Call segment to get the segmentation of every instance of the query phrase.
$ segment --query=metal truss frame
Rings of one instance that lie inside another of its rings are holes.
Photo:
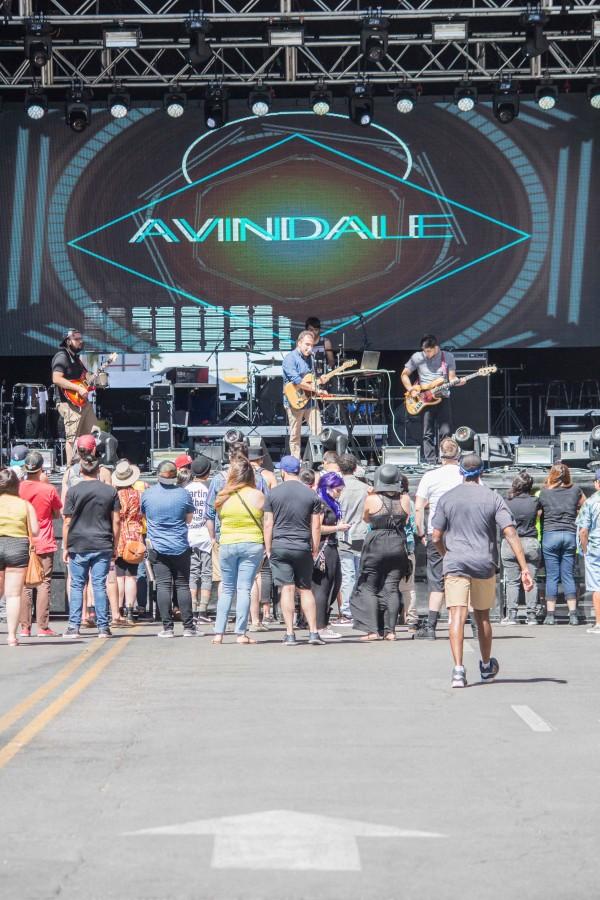
[[[42,87],[64,91],[75,78],[92,91],[110,90],[116,79],[141,94],[175,84],[192,88],[216,81],[241,89],[257,84],[307,91],[312,83],[323,82],[334,88],[365,79],[383,91],[403,82],[417,83],[424,92],[439,94],[464,78],[490,84],[503,77],[523,81],[545,77],[570,82],[572,90],[581,90],[596,75],[600,54],[600,38],[593,38],[592,20],[600,17],[600,1],[564,0],[563,6],[552,6],[552,0],[542,0],[541,7],[550,18],[543,32],[550,43],[548,51],[531,61],[525,57],[523,27],[519,18],[532,7],[509,0],[471,0],[463,5],[457,0],[454,5],[433,0],[399,0],[393,8],[377,8],[375,12],[389,20],[389,43],[384,59],[366,66],[360,47],[361,23],[374,6],[361,0],[206,0],[202,16],[213,26],[209,39],[212,56],[194,69],[187,58],[189,42],[185,27],[193,0],[131,0],[122,3],[117,0],[48,0],[34,4],[34,0],[0,0],[0,71],[0,92],[6,97],[13,90],[25,90],[34,80],[22,47],[27,18],[42,11],[47,27],[52,30],[52,57],[36,78]],[[280,22],[304,25],[305,41],[300,47],[271,47],[267,40],[266,25]],[[139,47],[108,50],[103,47],[102,30],[117,23],[142,29]],[[434,42],[431,22],[468,19],[468,38],[464,41]]]

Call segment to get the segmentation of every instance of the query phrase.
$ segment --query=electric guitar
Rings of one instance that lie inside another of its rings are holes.
[[[450,381],[446,381],[439,379],[426,385],[416,384],[412,387],[420,392],[418,397],[412,397],[409,391],[405,393],[404,403],[408,414],[412,416],[416,416],[426,408],[441,403],[443,397],[438,395],[442,394],[447,387],[452,387],[462,380],[466,382],[477,377],[488,377],[497,372],[497,365],[490,365],[492,366],[482,367],[475,372],[466,376],[458,377]]]
[[[88,391],[95,390],[97,380],[116,359],[118,354],[115,352],[110,354],[106,360],[99,368],[96,373],[93,374],[86,371],[81,379],[73,380],[72,384],[82,385],[86,387]],[[70,403],[79,408],[83,407],[87,401],[78,392],[65,389],[61,389]]]
[[[296,410],[300,410],[304,408],[312,397],[319,399],[318,390],[317,379],[313,372],[304,377],[312,380],[314,387],[314,392],[304,388],[302,382],[296,385],[290,382],[284,386],[284,393],[292,409]],[[346,369],[356,365],[357,360],[346,360],[343,364],[320,377],[321,384],[325,384],[329,380],[342,372]]]

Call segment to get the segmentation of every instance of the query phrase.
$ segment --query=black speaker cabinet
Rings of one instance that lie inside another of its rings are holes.
[[[464,387],[455,388],[452,392],[452,416],[454,428],[464,425],[468,426],[478,433],[488,434],[490,430],[490,377],[477,377],[468,382]],[[488,361],[486,351],[460,351],[454,353],[458,376],[468,375],[487,365]]]
[[[321,464],[323,460],[323,447],[321,441],[315,435],[309,435],[307,441],[303,457],[304,462],[308,463],[315,467]]]

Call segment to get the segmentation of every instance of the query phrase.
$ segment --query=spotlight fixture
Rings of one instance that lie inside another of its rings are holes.
[[[117,119],[126,118],[131,107],[131,99],[130,94],[124,91],[121,83],[116,83],[113,91],[108,96],[107,104],[111,117]]]
[[[473,110],[477,102],[478,94],[476,86],[468,80],[463,80],[455,87],[454,96],[454,101],[461,112],[469,112]]]
[[[600,39],[600,19],[595,17],[592,21],[592,26],[591,31],[593,40],[596,40]]]
[[[249,93],[248,104],[253,114],[259,117],[267,115],[269,113],[271,105],[271,93],[267,90],[260,87],[253,90]]]
[[[118,27],[111,29],[104,29],[103,34],[103,47],[106,49],[116,49],[135,48],[139,47],[141,40],[141,29],[126,29]]]
[[[462,452],[476,452],[476,444],[478,436],[474,430],[468,426],[458,426],[454,435],[454,439]]]
[[[456,42],[466,42],[468,35],[468,22],[465,20],[456,19],[452,20],[432,23],[432,41],[437,43]]]
[[[348,444],[348,439],[345,434],[331,427],[327,427],[318,435],[318,439],[321,443],[324,451],[336,451],[338,455],[342,455],[346,452]]]
[[[374,106],[374,102],[370,86],[363,82],[356,84],[352,87],[349,102],[349,117],[354,123],[364,127],[369,126],[373,120]]]
[[[182,116],[185,110],[187,99],[186,95],[176,90],[166,92],[163,96],[163,107],[167,114],[172,118],[178,118]]]
[[[361,53],[366,60],[372,62],[380,62],[386,57],[388,46],[388,38],[389,20],[380,16],[374,15],[369,15],[363,19],[361,28],[360,43]]]
[[[35,69],[42,69],[48,62],[52,53],[52,40],[50,36],[50,27],[46,24],[43,16],[38,16],[30,18],[26,22],[26,32],[24,42],[24,52],[29,61],[30,65]]]
[[[526,57],[530,59],[540,56],[549,49],[549,43],[544,33],[544,27],[548,20],[548,16],[544,10],[537,6],[531,6],[527,12],[523,13],[520,20],[526,36],[524,51]]]
[[[204,102],[204,116],[207,129],[214,129],[222,127],[227,121],[228,115],[228,97],[226,88],[218,84],[208,85]]]
[[[80,81],[75,81],[72,85],[69,91],[65,105],[65,120],[67,125],[74,131],[79,133],[83,132],[90,123],[91,119],[91,111],[89,103],[90,96],[89,92],[84,89]]]
[[[25,110],[29,118],[33,120],[40,120],[47,114],[48,102],[47,96],[36,89],[27,92],[25,100]]]
[[[322,86],[318,86],[310,92],[310,104],[314,113],[319,116],[327,115],[330,111],[333,101],[333,93]]]
[[[299,24],[282,24],[280,25],[270,25],[267,30],[267,34],[269,46],[276,47],[282,47],[303,46],[304,42],[304,26]]]
[[[397,111],[402,114],[407,114],[413,111],[416,103],[417,95],[416,88],[405,85],[394,92],[394,101]]]
[[[493,112],[495,117],[503,124],[508,124],[519,114],[519,98],[517,88],[510,79],[500,80],[494,89],[493,102]]]
[[[558,88],[549,80],[545,80],[535,88],[535,97],[539,106],[543,110],[552,110],[556,105],[558,97]]]
[[[187,55],[188,61],[193,68],[197,68],[208,61],[212,55],[212,50],[207,41],[207,37],[210,33],[212,29],[210,21],[206,19],[203,14],[191,14],[184,24],[189,36],[189,49]]]
[[[587,94],[588,100],[591,106],[595,109],[600,109],[600,80],[595,80],[587,87]]]

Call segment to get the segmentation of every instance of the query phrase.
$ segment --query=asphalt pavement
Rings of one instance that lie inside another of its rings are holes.
[[[477,644],[467,640],[467,690],[450,689],[451,660],[445,628],[435,643],[411,641],[402,629],[397,642],[362,643],[345,628],[343,641],[325,646],[282,647],[280,628],[258,636],[259,646],[212,645],[209,636],[185,639],[157,640],[155,625],[143,624],[106,642],[90,637],[75,643],[33,638],[9,649],[0,633],[0,795],[1,801],[0,896],[22,900],[45,898],[100,900],[236,900],[337,900],[538,898],[575,900],[597,896],[596,851],[600,820],[596,766],[600,736],[600,639],[579,627],[494,627],[500,673],[494,684],[479,684]]]

